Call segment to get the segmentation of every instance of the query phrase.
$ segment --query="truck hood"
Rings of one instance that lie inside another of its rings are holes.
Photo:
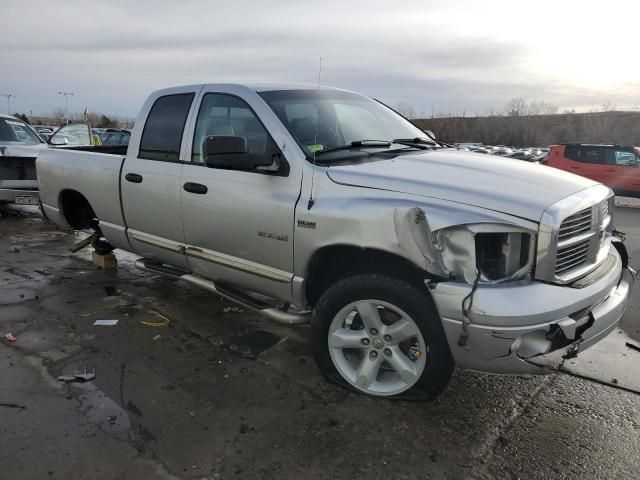
[[[539,222],[543,211],[552,204],[572,194],[597,184],[597,182],[547,166],[495,156],[463,152],[448,149],[414,154],[406,154],[390,159],[343,166],[329,166],[327,173],[331,180],[339,184],[398,192],[436,198],[480,207],[520,217]]]

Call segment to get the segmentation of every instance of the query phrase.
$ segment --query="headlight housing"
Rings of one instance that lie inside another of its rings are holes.
[[[492,224],[473,224],[444,229],[437,232],[438,245],[444,264],[449,271],[452,280],[474,283],[479,274],[479,281],[485,283],[496,283],[530,277],[533,262],[535,238],[533,232],[512,225]]]

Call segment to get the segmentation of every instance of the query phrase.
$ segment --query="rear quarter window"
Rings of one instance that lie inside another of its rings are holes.
[[[142,135],[138,158],[166,161],[179,161],[180,148],[187,118],[194,97],[192,93],[161,96],[156,100],[149,113]]]

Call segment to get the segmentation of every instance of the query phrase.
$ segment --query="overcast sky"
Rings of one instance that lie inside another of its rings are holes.
[[[412,104],[418,112],[460,112],[485,114],[491,109],[501,110],[508,100],[515,97],[552,102],[560,107],[584,110],[609,102],[620,108],[640,108],[639,2],[628,0],[589,1],[565,0],[502,0],[394,1],[272,0],[266,1],[166,0],[0,0],[0,94],[13,93],[12,111],[40,114],[65,105],[59,90],[75,92],[69,110],[80,113],[87,106],[93,112],[134,116],[151,90],[182,84],[226,82],[317,82],[319,56],[323,58],[322,83],[362,92],[394,106],[401,102]],[[6,98],[0,97],[0,111],[6,111]]]

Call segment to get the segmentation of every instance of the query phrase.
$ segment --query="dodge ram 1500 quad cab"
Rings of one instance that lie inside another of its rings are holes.
[[[430,399],[445,389],[455,365],[495,373],[544,373],[540,358],[563,349],[575,355],[613,331],[624,313],[629,290],[627,255],[613,228],[613,192],[597,182],[544,166],[458,151],[438,142],[377,100],[344,90],[303,86],[187,85],[155,92],[146,101],[135,124],[126,155],[46,149],[37,160],[43,210],[50,220],[73,229],[94,229],[100,248],[119,248],[140,254],[137,267],[173,276],[229,298],[278,322],[311,325],[316,363],[328,379],[372,396]]]

